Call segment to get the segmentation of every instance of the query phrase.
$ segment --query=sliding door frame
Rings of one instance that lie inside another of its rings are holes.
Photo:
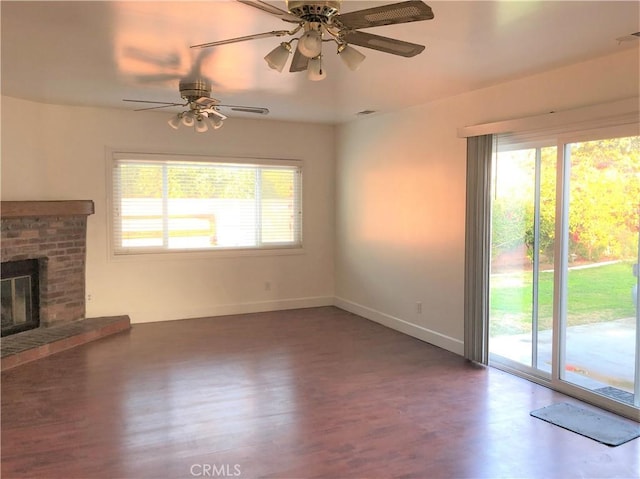
[[[536,149],[536,182],[535,209],[540,210],[539,176],[540,172],[539,152],[542,144],[550,147],[555,145],[557,153],[556,174],[556,225],[555,234],[554,269],[552,362],[550,374],[537,368],[537,355],[536,348],[538,331],[535,325],[535,318],[532,318],[532,358],[531,367],[506,358],[490,355],[490,365],[525,378],[568,395],[640,422],[640,411],[637,406],[628,405],[573,384],[563,379],[563,368],[565,363],[566,345],[567,297],[569,254],[568,246],[569,214],[570,159],[566,153],[566,147],[571,143],[640,135],[638,124],[628,124],[553,135],[540,136],[548,141],[533,142],[531,147]],[[635,360],[635,403],[640,395],[640,327],[636,326]],[[538,261],[534,253],[534,290],[533,297],[536,301],[535,286],[535,272]],[[640,326],[640,311],[636,311],[636,324]],[[483,287],[488,294],[491,284],[487,284]]]
[[[494,135],[527,136],[531,138],[550,137],[576,137],[596,132],[605,133],[610,126],[616,135],[621,131],[630,130],[621,136],[631,136],[640,135],[640,97],[635,96],[604,103],[552,112],[539,115],[465,126],[458,128],[458,137],[467,139],[484,135]],[[489,317],[466,305],[480,304],[478,297],[487,299],[489,288],[488,276],[469,276],[468,272],[488,268],[486,252],[465,256],[465,349],[489,349],[486,344],[476,345],[474,341],[486,341],[488,335],[474,335],[472,342],[466,331],[481,331],[489,326]],[[495,367],[511,372],[548,387],[553,388],[597,405],[601,402],[602,397],[560,381],[559,366],[552,373],[553,378],[548,379],[520,371],[514,371],[509,364],[496,364]],[[638,410],[620,403],[613,406],[619,413],[640,422],[640,414]],[[470,224],[475,224],[467,218],[467,249],[478,250],[482,245],[468,243],[478,241],[470,230]],[[487,199],[476,190],[471,191],[467,189],[467,200],[486,204]],[[636,388],[640,381],[640,365],[636,357]],[[554,301],[556,312],[562,307],[562,296],[558,296]],[[636,332],[636,345],[640,344],[640,327]],[[636,312],[636,319],[640,325],[640,313]],[[481,214],[486,216],[488,212],[482,209]],[[555,281],[567,281],[564,277]],[[478,358],[469,357],[473,362]],[[556,357],[554,363],[560,364]],[[559,324],[555,316],[554,323]]]
[[[519,150],[535,150],[534,170],[534,193],[533,197],[534,219],[534,243],[532,257],[532,300],[531,349],[530,365],[489,352],[489,364],[494,367],[525,378],[548,387],[551,380],[552,370],[546,371],[538,367],[539,362],[538,353],[538,323],[539,273],[540,261],[539,246],[540,238],[539,233],[541,202],[542,166],[542,150],[556,147],[556,137],[552,135],[525,135],[521,138],[514,138],[510,136],[501,141],[501,135],[496,135],[494,157],[495,162],[501,144],[509,146],[506,151]],[[486,288],[490,297],[490,276]],[[489,244],[489,252],[492,244]],[[489,204],[489,209],[493,208]]]
[[[566,347],[566,333],[568,286],[569,242],[569,194],[571,170],[570,157],[567,153],[567,146],[572,143],[636,136],[640,133],[637,125],[623,125],[582,131],[570,134],[558,135],[557,142],[558,163],[557,161],[556,198],[555,265],[553,339],[551,387],[558,391],[640,422],[640,410],[637,406],[630,406],[576,385],[564,380],[562,367],[565,363]],[[640,394],[640,384],[638,380],[640,373],[640,320],[638,316],[640,312],[636,311],[635,371],[634,394],[636,405]],[[639,252],[640,256],[640,231],[639,234]]]

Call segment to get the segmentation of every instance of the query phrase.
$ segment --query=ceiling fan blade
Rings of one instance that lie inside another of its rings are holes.
[[[177,104],[175,105],[165,105],[153,107],[141,108],[133,110],[134,111],[143,111],[160,109],[167,108],[174,106],[182,106],[184,105]]]
[[[263,38],[276,37],[282,36],[290,34],[290,32],[285,30],[279,30],[251,35],[229,39],[199,44],[191,46],[191,48],[205,48],[222,45],[241,42],[251,40]]]
[[[202,108],[212,108],[216,107],[219,103],[219,100],[218,100],[214,98],[206,97],[202,97],[197,99],[193,102],[197,105]]]
[[[345,34],[343,38],[347,43],[364,47],[388,53],[405,57],[412,57],[422,52],[425,48],[425,46],[395,39],[356,31],[352,31]]]
[[[163,102],[155,101],[136,100],[130,99],[123,99],[123,101],[128,102],[140,103],[155,104],[160,106],[149,107],[133,110],[136,111],[142,111],[156,109],[166,108],[176,106],[186,106],[186,104],[178,103]]]
[[[127,99],[123,99],[122,101],[129,102],[143,103],[154,104],[161,104],[167,106],[181,106],[184,104],[180,103],[170,102],[151,101],[141,100]]]
[[[250,113],[266,115],[270,112],[268,108],[258,107],[245,106],[233,105],[226,105],[220,104],[216,106],[218,107],[225,108],[234,111],[245,113]]]
[[[309,61],[309,58],[301,54],[297,48],[296,49],[292,59],[291,64],[289,71],[292,72],[299,72],[307,70]]]
[[[295,23],[300,23],[302,20],[296,16],[290,13],[260,0],[236,0],[239,2],[244,4],[261,10],[267,13],[278,17],[285,21]]]
[[[225,121],[228,117],[220,112],[213,108],[205,110],[206,111],[208,115],[213,115],[217,117],[221,120]]]
[[[352,29],[357,29],[418,21],[429,20],[435,18],[431,8],[423,2],[419,0],[410,0],[408,1],[341,14],[336,15],[335,18],[346,27]]]

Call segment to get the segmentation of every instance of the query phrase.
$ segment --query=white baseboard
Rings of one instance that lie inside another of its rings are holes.
[[[136,311],[127,313],[131,319],[131,323],[135,324],[186,319],[273,311],[328,306],[335,306],[403,333],[460,355],[464,355],[464,346],[462,341],[423,327],[339,297],[325,296],[327,297],[312,297],[217,305],[193,310],[175,311]]]
[[[337,297],[333,299],[335,306],[403,333],[447,350],[459,355],[464,355],[464,345],[463,341],[456,339],[414,324],[390,315],[347,300],[342,298]]]
[[[274,300],[218,305],[193,310],[160,312],[156,311],[141,311],[128,313],[131,319],[131,323],[135,324],[164,321],[180,320],[184,319],[253,313],[305,308],[328,306],[334,305],[334,298],[330,296],[325,297],[312,297]]]

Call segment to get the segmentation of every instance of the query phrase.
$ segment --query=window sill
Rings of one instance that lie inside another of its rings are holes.
[[[297,247],[285,248],[281,247],[279,248],[268,248],[254,249],[250,248],[242,249],[228,248],[230,249],[206,250],[180,250],[161,252],[154,251],[142,252],[116,253],[112,251],[110,255],[110,260],[116,262],[139,261],[147,261],[151,262],[162,261],[185,260],[219,259],[249,257],[272,256],[284,256],[301,255],[305,254],[304,247]]]

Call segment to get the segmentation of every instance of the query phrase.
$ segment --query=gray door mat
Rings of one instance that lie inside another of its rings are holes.
[[[640,436],[640,425],[622,418],[614,418],[607,414],[585,409],[566,403],[558,403],[530,412],[532,416],[610,446],[617,446],[623,444]]]

